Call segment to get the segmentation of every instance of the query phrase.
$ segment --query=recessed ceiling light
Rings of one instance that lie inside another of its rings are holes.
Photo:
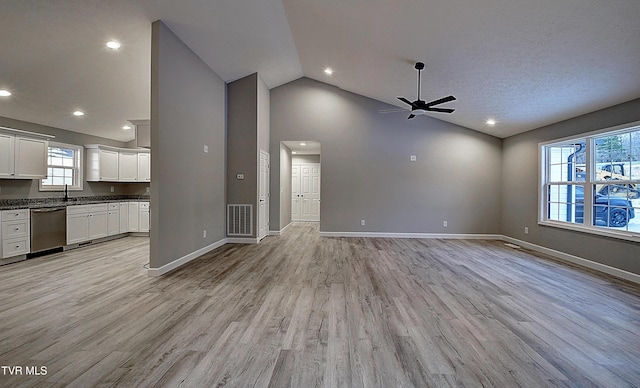
[[[11,92],[5,89],[0,89],[0,96],[5,97],[11,96],[12,95]]]
[[[121,128],[124,130],[130,130],[131,128],[131,126],[127,125],[126,125]]]
[[[496,124],[496,121],[493,119],[488,119],[486,122],[486,124],[492,126]]]
[[[331,75],[333,74],[333,70],[330,68],[325,68],[324,72],[326,73],[324,74]]]
[[[76,116],[83,116],[85,113],[81,111],[77,110],[73,112],[73,115]]]
[[[307,144],[304,142],[302,142],[298,145],[302,146],[306,146]]]
[[[119,49],[121,45],[118,41],[113,40],[106,42],[106,46],[111,49],[115,50]]]

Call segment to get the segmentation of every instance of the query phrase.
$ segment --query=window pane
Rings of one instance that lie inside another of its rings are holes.
[[[617,230],[628,230],[630,225],[635,217],[634,200],[630,198],[625,194],[612,192],[608,195],[595,192],[593,199],[593,211],[594,225],[600,227],[605,227]],[[637,222],[633,222],[633,229],[638,229]]]
[[[61,166],[63,163],[63,159],[60,157],[54,157],[50,158],[52,159],[50,164],[54,166]]]
[[[549,167],[547,180],[550,182],[571,181],[585,181],[585,140],[571,143],[547,147],[547,152],[549,163]]]
[[[584,223],[584,188],[580,185],[549,185],[548,192],[548,202],[547,206],[548,212],[547,217],[551,220],[568,222],[582,224]]]

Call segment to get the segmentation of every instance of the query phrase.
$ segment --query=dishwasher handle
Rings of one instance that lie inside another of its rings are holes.
[[[34,213],[45,213],[57,211],[66,210],[66,207],[60,207],[56,208],[49,208],[35,209],[31,209],[31,212]]]

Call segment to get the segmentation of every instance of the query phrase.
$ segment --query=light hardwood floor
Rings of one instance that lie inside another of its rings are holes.
[[[0,267],[0,365],[47,367],[47,375],[33,376],[0,374],[0,386],[247,387],[413,387],[447,386],[512,387],[574,386],[629,387],[640,385],[640,286],[558,262],[493,241],[337,238],[320,238],[316,224],[294,224],[283,236],[266,238],[260,245],[226,245],[161,278],[146,278],[148,239],[132,237]]]

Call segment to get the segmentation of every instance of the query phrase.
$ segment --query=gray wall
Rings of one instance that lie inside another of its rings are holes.
[[[270,91],[266,84],[257,73],[257,120],[258,150],[263,150],[269,153],[270,125]]]
[[[377,111],[391,106],[310,79],[302,78],[271,90],[271,155],[280,158],[280,141],[320,140],[322,149],[322,175],[321,230],[331,232],[455,233],[500,233],[501,140],[493,137],[425,116],[410,120],[402,113],[382,114]],[[272,160],[271,180],[272,204],[271,230],[278,230],[285,226],[280,224],[282,216],[280,209],[280,171],[273,166],[281,166],[280,160]],[[410,155],[417,155],[417,162],[410,162]],[[366,219],[366,226],[360,226],[360,219]],[[448,220],[448,228],[443,227],[443,220]]]
[[[283,144],[280,144],[279,159],[279,179],[274,183],[274,162],[270,163],[272,167],[271,172],[271,219],[278,215],[278,223],[270,225],[270,230],[280,230],[291,222],[291,194],[292,186],[291,173],[292,157],[291,150]],[[278,206],[275,206],[275,198],[279,198]],[[278,192],[278,196],[274,195]]]
[[[255,73],[228,84],[228,105],[227,154],[227,204],[252,204],[254,209],[252,236],[257,236],[258,225],[259,155],[260,148],[269,153],[269,141],[270,91],[259,74]],[[238,180],[236,176],[239,172],[245,175],[243,180]]]
[[[640,244],[616,239],[546,226],[538,226],[538,176],[539,172],[538,143],[580,134],[640,120],[640,99],[619,105],[508,138],[503,140],[502,234],[525,241],[638,274],[640,270]],[[524,234],[524,226],[529,227],[529,235]]]
[[[39,124],[17,120],[0,116],[0,126],[32,132],[56,136],[54,142],[76,145],[99,144],[127,148],[128,144],[109,139],[94,136],[52,127],[44,126]],[[86,182],[86,167],[83,172],[83,190],[75,190],[70,193],[70,197],[113,195],[144,195],[149,184],[143,184],[111,182]],[[0,199],[48,198],[63,197],[63,192],[39,191],[38,180],[26,180],[0,179]],[[84,166],[86,166],[86,151],[84,154]],[[112,186],[115,192],[109,191]]]
[[[150,268],[158,268],[191,253],[225,238],[225,135],[226,117],[225,82],[182,42],[161,21],[152,24],[151,122],[152,140],[152,159],[150,261]],[[207,237],[203,239],[203,230],[207,230]],[[204,145],[208,145],[208,154],[203,149]]]
[[[227,84],[228,98],[228,112],[227,155],[227,204],[253,204],[255,210],[257,199],[257,146],[258,138],[257,130],[258,116],[257,73],[248,76]],[[245,175],[243,180],[237,180],[236,176],[239,172]]]

